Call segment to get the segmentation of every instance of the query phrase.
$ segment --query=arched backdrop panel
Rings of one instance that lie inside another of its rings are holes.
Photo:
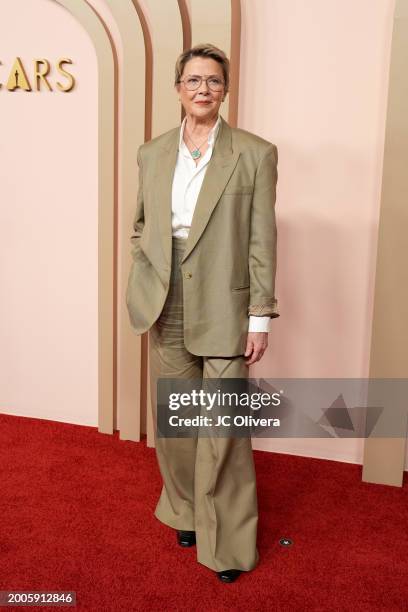
[[[95,12],[85,2],[38,0],[5,0],[2,4],[1,34],[2,48],[2,82],[5,68],[17,55],[22,57],[32,90],[1,91],[2,227],[2,284],[3,288],[1,325],[2,349],[2,410],[10,413],[91,425],[99,424],[101,431],[112,431],[113,277],[113,203],[114,199],[113,126],[113,58],[109,38]],[[55,82],[64,80],[55,68],[60,55],[69,56],[73,64],[66,67],[76,80],[74,88],[69,94],[59,91]],[[39,92],[35,86],[32,63],[39,53],[50,63],[49,79],[51,90],[42,83]],[[98,150],[98,122],[105,125]],[[105,245],[103,252],[97,252],[100,241]],[[19,23],[18,29],[10,27],[10,23]],[[78,31],[78,22],[83,24],[83,32]],[[103,270],[103,276],[98,278],[98,270]]]

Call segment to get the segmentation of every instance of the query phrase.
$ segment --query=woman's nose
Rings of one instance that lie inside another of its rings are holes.
[[[202,80],[202,81],[198,89],[198,92],[208,92],[209,90],[206,80]]]

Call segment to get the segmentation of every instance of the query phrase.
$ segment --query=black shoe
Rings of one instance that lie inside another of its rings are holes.
[[[196,536],[195,531],[194,531],[177,530],[177,540],[179,545],[184,547],[188,547],[192,546],[196,544]]]
[[[233,569],[228,569],[230,570],[226,570],[218,572],[217,573],[220,580],[226,583],[230,583],[235,581],[239,576],[241,574],[241,570]]]

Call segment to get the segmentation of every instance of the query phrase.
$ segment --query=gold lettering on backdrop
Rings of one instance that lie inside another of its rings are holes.
[[[27,91],[33,91],[22,61],[20,57],[16,57],[9,74],[5,88],[9,91],[13,91],[20,89]],[[34,69],[33,80],[36,90],[46,89],[52,92],[53,88],[51,82],[51,71],[52,65],[46,58],[40,58],[33,61]],[[58,81],[55,82],[55,88],[62,92],[68,92],[72,90],[76,82],[74,76],[65,69],[63,64],[73,64],[71,59],[65,57],[59,59],[56,63],[56,71],[61,75],[67,79],[66,83]],[[0,89],[2,89],[2,84],[0,81]],[[0,67],[2,63],[0,60]]]
[[[16,57],[10,72],[6,87],[9,91],[13,91],[18,88],[23,89],[26,91],[30,91],[32,90],[30,85],[21,60],[19,57]]]
[[[72,64],[72,60],[68,58],[63,58],[57,61],[57,70],[64,76],[68,77],[68,85],[64,86],[57,81],[56,86],[61,90],[59,91],[68,92],[72,90],[75,84],[74,76],[65,70],[62,66],[62,64],[67,63]]]
[[[46,78],[50,71],[50,63],[45,59],[34,59],[34,77],[37,89],[37,91],[41,91],[41,81],[45,84],[49,91],[53,91],[51,86]]]

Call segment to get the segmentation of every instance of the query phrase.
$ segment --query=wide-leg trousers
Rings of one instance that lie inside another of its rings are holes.
[[[256,480],[251,442],[250,437],[216,437],[166,438],[157,436],[157,381],[159,377],[192,379],[221,378],[248,378],[248,367],[243,356],[225,357],[198,356],[190,353],[184,345],[183,324],[183,289],[180,264],[186,242],[184,238],[172,237],[172,265],[169,292],[160,317],[149,331],[149,353],[151,393],[156,454],[163,483],[162,490],[154,514],[163,523],[177,530],[196,530],[197,561],[215,571],[234,569],[245,571],[253,569],[257,564],[259,556],[256,544],[258,516]]]

